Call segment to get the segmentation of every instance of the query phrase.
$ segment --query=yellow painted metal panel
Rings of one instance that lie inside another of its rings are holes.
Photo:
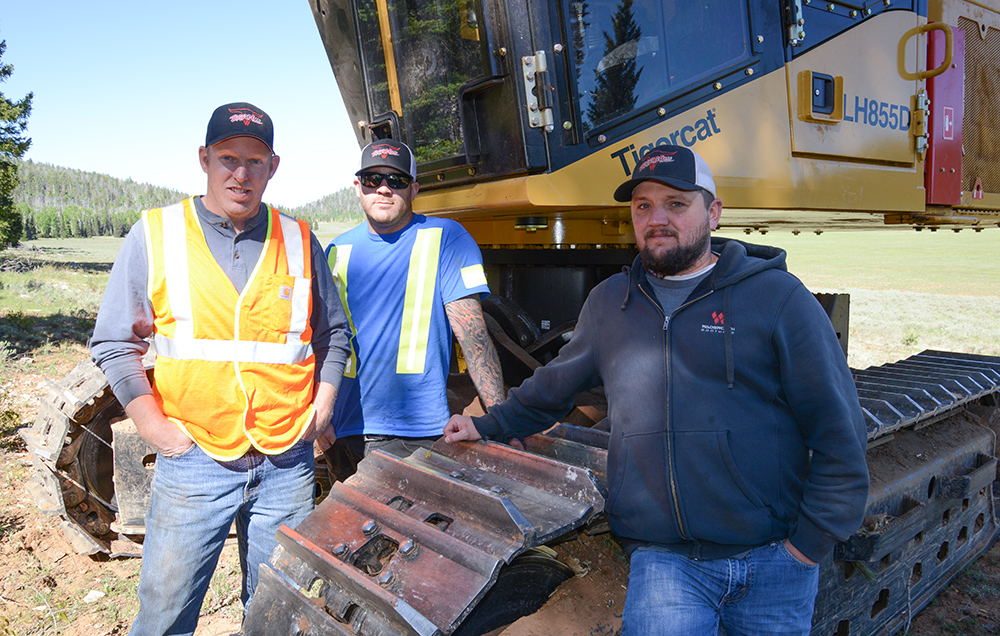
[[[912,99],[924,82],[901,79],[897,67],[897,50],[901,36],[925,20],[912,13],[891,11],[875,16],[831,41],[800,56],[786,66],[791,103],[795,111],[790,119],[792,131],[792,149],[794,153],[912,165],[916,159],[909,125],[913,109]],[[810,97],[799,94],[804,89],[800,80],[803,73],[810,72],[844,77],[843,95],[837,96],[843,108],[843,121],[831,123],[816,123],[806,120],[801,104]],[[926,69],[926,35],[909,39],[906,45],[905,66],[909,72]]]

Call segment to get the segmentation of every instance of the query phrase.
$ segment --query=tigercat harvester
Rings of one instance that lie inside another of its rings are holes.
[[[722,226],[747,232],[908,229],[980,231],[1000,223],[1000,0],[309,0],[359,144],[392,136],[415,149],[421,189],[416,211],[460,220],[481,245],[493,294],[484,306],[509,385],[517,385],[568,341],[583,300],[594,285],[633,260],[635,248],[628,208],[613,201],[612,193],[649,149],[667,143],[694,147],[711,165],[725,209]],[[363,461],[356,476],[321,489],[325,499],[297,529],[283,529],[244,626],[247,635],[356,635],[607,634],[618,632],[627,566],[603,516],[607,443],[602,394],[585,394],[563,424],[527,440],[524,452],[493,443],[446,445],[402,459],[377,453]],[[996,541],[996,430],[1000,428],[1000,358],[927,350],[906,360],[854,372],[867,423],[872,484],[865,525],[822,563],[813,635],[854,636],[897,632],[957,573]],[[40,507],[61,517],[63,527],[79,552],[136,553],[155,455],[133,431],[98,370],[86,362],[49,389],[33,428],[23,431],[36,470],[28,488]],[[847,351],[848,296],[819,295]],[[456,359],[450,396],[460,406],[473,398]]]

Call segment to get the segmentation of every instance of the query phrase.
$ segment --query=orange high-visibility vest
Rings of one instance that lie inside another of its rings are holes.
[[[165,208],[143,211],[149,274],[147,292],[153,308],[156,358],[152,393],[165,415],[213,458],[224,461],[240,457],[252,446],[265,453],[277,455],[298,442],[314,415],[313,405],[315,360],[311,344],[311,248],[309,226],[268,207],[267,238],[259,260],[242,293],[238,292],[211,254],[203,234],[192,198]]]

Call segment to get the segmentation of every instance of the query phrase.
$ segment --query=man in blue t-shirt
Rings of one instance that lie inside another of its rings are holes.
[[[402,456],[436,441],[450,416],[446,392],[451,352],[452,332],[456,336],[484,410],[504,399],[501,368],[483,318],[480,301],[489,294],[480,251],[470,234],[456,221],[413,214],[412,201],[418,191],[415,160],[408,146],[389,138],[372,142],[362,150],[361,168],[353,181],[367,221],[337,237],[326,251],[352,331],[352,349],[332,419],[337,439],[321,438],[333,475],[342,480],[353,473],[359,460],[376,448]]]

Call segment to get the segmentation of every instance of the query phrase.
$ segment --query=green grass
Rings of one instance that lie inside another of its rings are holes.
[[[788,232],[770,232],[766,235],[723,232],[721,236],[736,238],[752,243],[771,245],[787,250],[788,270],[796,275],[813,291],[843,291],[848,289],[891,290],[935,294],[1000,297],[1000,229],[990,229],[977,233],[966,229],[957,233],[949,231],[917,232],[910,230],[855,232],[826,232],[821,235],[809,234],[792,235]]]
[[[850,293],[849,363],[857,369],[898,360],[929,348],[1000,356],[1000,229],[979,232],[919,231],[826,232],[821,235],[771,232],[766,235],[720,234],[754,243],[772,245],[786,250],[788,267],[812,292]]]
[[[325,248],[336,236],[357,225],[357,223],[346,223],[340,222],[336,223],[320,222],[318,228],[314,232],[321,245]]]

